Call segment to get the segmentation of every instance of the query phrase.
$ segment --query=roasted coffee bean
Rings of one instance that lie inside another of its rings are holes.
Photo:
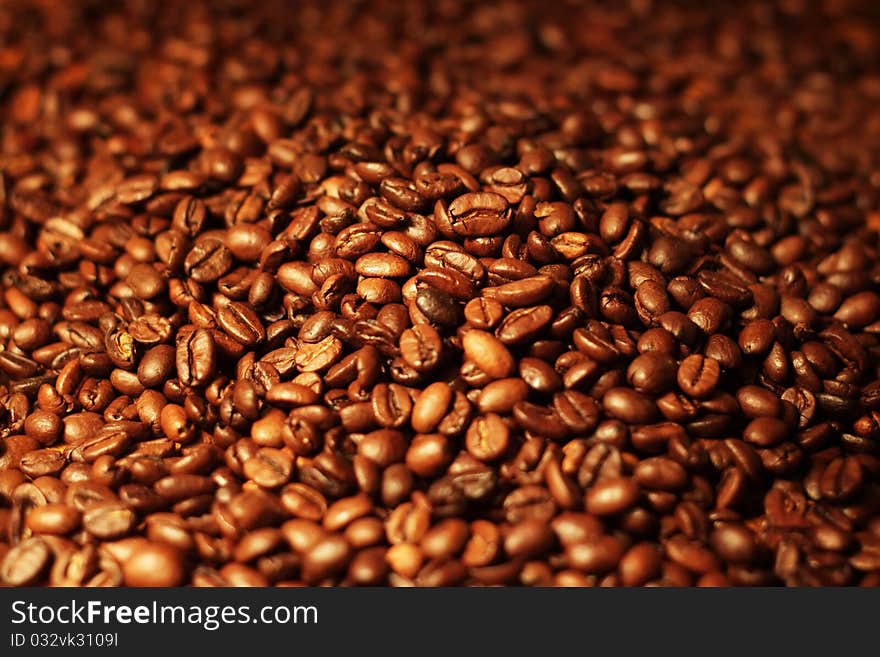
[[[464,311],[465,318],[474,328],[482,330],[492,329],[498,325],[504,316],[504,309],[500,302],[490,298],[480,298],[469,301],[465,306]]]
[[[180,552],[172,546],[159,542],[143,540],[134,545],[129,555],[121,562],[125,584],[129,586],[146,587],[171,587],[183,585],[187,577],[183,558]]]
[[[460,196],[451,203],[447,210],[451,227],[454,232],[460,236],[493,235],[502,232],[510,221],[508,210],[508,201],[500,195],[490,192],[470,193]]]
[[[599,535],[567,546],[565,552],[566,562],[571,567],[589,574],[599,575],[617,568],[626,550],[625,544],[619,539],[610,535]]]
[[[677,374],[677,380],[680,390],[693,397],[700,398],[706,397],[716,390],[720,377],[720,365],[714,359],[695,354],[685,358],[679,366]]]
[[[500,416],[490,413],[484,416],[479,416],[472,421],[466,433],[466,446],[469,453],[480,461],[487,462],[497,459],[504,455],[510,443],[510,433],[509,429]]]
[[[176,350],[176,364],[178,376],[181,383],[188,387],[196,387],[206,384],[214,372],[216,365],[216,347],[213,335],[206,329],[197,329],[188,335],[178,340]]]
[[[121,538],[129,534],[135,526],[137,520],[134,512],[123,504],[108,501],[91,505],[83,514],[82,522],[85,530],[97,538],[105,540],[112,540]]]
[[[789,433],[789,427],[782,420],[772,417],[758,417],[750,422],[744,430],[743,435],[744,440],[759,446],[766,447],[776,445],[787,437]]]
[[[486,332],[477,330],[470,330],[462,337],[462,347],[466,356],[478,367],[489,376],[496,379],[507,377],[513,372],[515,365],[514,359],[505,345],[494,336]]]
[[[628,423],[639,424],[649,423],[657,417],[657,406],[655,402],[644,394],[628,388],[618,387],[607,391],[604,396],[602,401],[605,412],[612,417],[616,418]]]
[[[513,416],[517,424],[523,429],[552,440],[563,440],[570,432],[569,427],[555,409],[524,401],[515,404],[513,408]]]
[[[196,244],[188,253],[184,262],[184,268],[187,274],[194,280],[200,283],[206,283],[215,281],[225,274],[233,267],[233,257],[231,252],[220,240],[213,238],[205,238]]]
[[[414,369],[419,372],[429,372],[435,368],[441,360],[443,349],[443,341],[437,330],[429,324],[420,324],[405,330],[400,337],[400,353],[403,359]]]
[[[32,537],[11,548],[5,555],[0,565],[0,578],[7,586],[32,586],[38,584],[50,566],[52,559],[52,553],[48,544],[39,537]]]
[[[256,313],[245,304],[233,301],[221,307],[217,313],[217,323],[233,338],[245,345],[250,346],[262,341],[266,338],[265,328]]]
[[[18,468],[32,478],[36,478],[48,475],[57,476],[67,463],[67,459],[64,453],[58,450],[49,448],[31,451],[25,454],[21,457]]]
[[[448,384],[441,382],[434,382],[421,392],[412,409],[411,418],[411,423],[414,430],[420,433],[429,433],[435,430],[446,415],[453,400],[453,391]]]
[[[585,507],[589,513],[600,516],[617,514],[631,507],[637,502],[639,495],[639,486],[632,479],[621,477],[603,479],[593,484],[586,493]]]
[[[862,467],[856,459],[851,457],[842,457],[833,460],[824,467],[819,483],[819,491],[823,499],[827,499],[837,502],[852,498],[862,488],[864,477]]]
[[[287,452],[278,449],[265,447],[260,449],[250,458],[243,463],[243,474],[250,480],[263,488],[277,488],[287,483],[290,479],[294,466],[293,458]]]
[[[627,380],[633,388],[640,392],[651,394],[663,393],[674,384],[677,370],[675,362],[670,355],[656,351],[650,351],[635,358],[627,368]]]
[[[741,388],[737,393],[737,400],[744,415],[749,418],[768,417],[779,417],[783,412],[783,407],[780,398],[772,392],[763,387],[751,385],[748,385]]]
[[[455,298],[451,295],[436,289],[427,286],[418,290],[415,299],[416,306],[430,322],[447,327],[456,327],[461,321],[463,311]]]
[[[549,325],[553,317],[553,311],[551,307],[545,305],[514,310],[504,319],[496,331],[497,337],[504,343],[508,345],[519,344],[532,341],[540,335]]]
[[[76,530],[80,525],[81,515],[77,510],[62,503],[51,503],[35,507],[29,511],[26,520],[27,528],[37,534],[50,534],[61,535],[68,534]]]

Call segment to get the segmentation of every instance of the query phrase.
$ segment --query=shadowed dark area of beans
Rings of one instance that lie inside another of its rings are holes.
[[[621,2],[374,2],[6,0],[0,6],[0,579],[7,586],[529,585],[566,586],[880,586],[880,5],[871,1]]]

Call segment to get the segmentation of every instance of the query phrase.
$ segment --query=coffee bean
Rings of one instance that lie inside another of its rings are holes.
[[[471,423],[466,434],[466,446],[469,453],[480,461],[487,462],[501,457],[509,447],[510,431],[499,415],[490,413],[476,418]]]
[[[288,482],[293,471],[294,465],[293,459],[289,454],[282,450],[267,447],[259,450],[243,464],[243,472],[246,477],[258,485],[265,488],[277,488]]]
[[[374,418],[378,424],[384,427],[395,428],[401,427],[409,422],[413,407],[413,402],[408,390],[399,384],[393,383],[391,384],[378,384],[374,387],[371,397],[371,404]]]
[[[660,574],[662,566],[662,556],[658,547],[646,541],[632,546],[620,559],[618,566],[622,585],[627,586],[637,586],[642,585],[655,578]]]
[[[496,331],[497,337],[504,343],[508,345],[519,344],[533,340],[541,334],[549,325],[553,316],[553,309],[549,306],[544,305],[534,307],[517,309],[510,313],[503,321]]]
[[[219,239],[207,238],[199,242],[190,250],[185,259],[184,266],[186,273],[199,283],[206,283],[215,281],[231,269],[233,262],[232,253]]]
[[[344,528],[353,521],[369,513],[372,509],[372,504],[367,496],[359,495],[352,497],[344,498],[335,502],[328,507],[323,519],[323,527],[329,531],[338,531]]]
[[[430,322],[449,327],[456,327],[461,321],[463,312],[456,299],[451,295],[430,287],[423,287],[416,293],[415,304]]]
[[[179,379],[182,384],[189,387],[197,387],[205,384],[213,374],[216,366],[216,348],[214,340],[210,332],[204,329],[197,329],[187,336],[178,340],[176,348],[176,365]]]
[[[29,512],[26,522],[28,527],[32,532],[40,534],[68,534],[79,527],[81,516],[77,510],[60,503],[37,506]]]
[[[739,346],[746,355],[759,354],[763,354],[767,352],[772,345],[775,335],[775,330],[772,323],[768,320],[764,319],[758,319],[747,324],[739,334]]]
[[[475,328],[483,330],[495,328],[502,319],[504,315],[504,308],[500,302],[491,298],[480,298],[478,299],[473,299],[466,304],[464,310],[465,319]]]
[[[609,535],[592,537],[582,542],[570,545],[566,549],[565,554],[567,563],[572,567],[589,574],[602,574],[616,568],[624,555],[626,547],[618,538]]]
[[[602,400],[603,407],[606,413],[612,417],[619,419],[625,422],[637,424],[644,424],[652,421],[657,416],[657,407],[654,401],[643,394],[628,388],[617,387],[610,390],[606,393]]]
[[[786,438],[789,433],[789,428],[782,420],[772,417],[758,417],[750,422],[745,429],[743,433],[743,438],[748,442],[761,446],[771,446],[777,444]]]
[[[535,558],[540,556],[551,549],[555,541],[554,533],[549,525],[536,519],[527,519],[512,527],[504,539],[504,551],[513,558]]]
[[[400,339],[400,352],[403,359],[414,369],[420,372],[429,372],[439,364],[443,350],[443,342],[438,332],[430,324],[419,324],[402,332]]]
[[[675,491],[680,489],[686,485],[688,478],[687,472],[680,464],[671,459],[663,457],[652,457],[643,460],[636,466],[633,472],[635,480],[644,488]]]
[[[363,276],[393,278],[405,276],[410,273],[410,266],[409,262],[400,256],[389,253],[370,253],[362,256],[356,261],[355,266],[357,273]]]
[[[500,233],[505,229],[510,220],[507,200],[501,195],[489,192],[465,194],[457,198],[448,206],[448,214],[452,229],[456,234],[462,236],[489,235]]]
[[[331,335],[314,344],[308,344],[302,345],[294,357],[294,363],[301,372],[315,372],[323,370],[335,363],[342,351],[343,347],[341,341],[336,337]]]
[[[123,561],[122,567],[125,584],[129,586],[146,587],[170,587],[182,585],[186,579],[186,572],[181,554],[174,548],[164,543],[149,541],[143,541],[134,548],[128,558]]]
[[[692,397],[701,398],[706,397],[714,391],[718,384],[721,372],[718,362],[713,359],[695,354],[684,359],[678,368],[677,381],[681,390]]]
[[[31,477],[35,478],[48,475],[58,475],[67,463],[67,459],[62,452],[54,449],[41,449],[29,452],[22,456],[19,463],[19,468],[26,474]]]
[[[233,338],[245,345],[253,345],[265,339],[266,335],[264,327],[256,313],[245,304],[233,301],[221,307],[217,313],[217,323]]]
[[[880,316],[880,297],[875,292],[865,291],[854,295],[844,300],[833,316],[850,327],[859,328],[872,323]]]
[[[593,484],[586,494],[585,505],[588,512],[598,516],[615,515],[629,508],[637,502],[639,495],[639,487],[632,479],[621,477],[603,479]]]
[[[842,501],[852,498],[862,487],[864,476],[862,468],[856,459],[849,457],[835,458],[824,468],[819,485],[820,493],[823,498],[835,501]]]
[[[517,424],[524,429],[552,440],[562,440],[569,434],[570,429],[556,410],[525,401],[515,403],[513,410],[513,416]]]
[[[627,369],[627,380],[633,388],[642,393],[655,394],[665,392],[674,384],[677,369],[674,360],[667,354],[655,351],[650,351],[635,358],[629,365]]]
[[[342,536],[335,534],[331,534],[317,540],[302,556],[302,575],[307,582],[314,583],[338,573],[345,569],[352,557],[352,549]]]
[[[136,522],[136,517],[133,511],[122,504],[108,501],[99,503],[91,506],[83,514],[82,522],[85,529],[95,537],[106,540],[118,539],[129,534],[132,530]]]
[[[38,537],[32,537],[11,548],[5,555],[0,565],[0,579],[9,586],[32,586],[38,583],[44,575],[52,560],[52,553],[46,542]]]
[[[749,564],[754,562],[759,555],[759,551],[753,534],[746,527],[732,523],[725,523],[716,529],[710,538],[711,544],[726,561],[737,564]]]
[[[545,300],[553,290],[554,284],[553,279],[545,275],[539,275],[521,279],[494,287],[484,288],[484,295],[508,307],[518,308],[538,304]]]
[[[739,389],[737,393],[737,400],[742,411],[748,418],[769,417],[778,417],[783,413],[783,408],[779,397],[763,387],[751,385],[747,385]]]
[[[486,332],[477,330],[470,330],[462,337],[462,345],[465,355],[490,377],[497,379],[505,378],[513,372],[515,365],[513,357],[504,344],[494,336]]]

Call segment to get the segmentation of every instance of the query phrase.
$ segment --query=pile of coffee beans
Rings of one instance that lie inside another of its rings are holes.
[[[397,1],[7,0],[0,8],[0,578],[8,586],[445,585],[879,585],[880,568],[880,6],[869,0],[690,2]]]

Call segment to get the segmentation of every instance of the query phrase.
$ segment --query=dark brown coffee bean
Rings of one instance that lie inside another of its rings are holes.
[[[509,307],[517,308],[539,304],[545,300],[551,293],[555,284],[552,278],[544,274],[525,278],[497,286],[484,288],[484,296],[497,301],[503,305]]]
[[[415,299],[416,306],[430,322],[447,327],[455,327],[460,323],[463,313],[462,309],[455,298],[451,295],[430,287],[423,287],[418,290]],[[480,325],[476,328],[485,328]]]
[[[187,578],[182,556],[178,550],[164,543],[149,541],[142,541],[135,546],[130,555],[122,562],[125,585],[143,587],[164,587],[181,586]]]
[[[28,513],[26,521],[27,526],[33,533],[60,535],[68,534],[76,530],[80,525],[81,515],[76,509],[60,503],[54,503],[35,507]]]
[[[570,432],[569,427],[555,409],[524,401],[515,404],[513,408],[513,418],[521,428],[552,440],[563,440]]]
[[[327,501],[321,493],[312,487],[297,482],[286,485],[282,490],[280,496],[281,504],[287,512],[294,516],[305,520],[316,521],[322,518],[327,508]]]
[[[789,427],[782,420],[772,417],[758,417],[750,422],[745,429],[743,433],[743,438],[748,442],[764,447],[776,445],[783,440],[789,435]]]
[[[186,273],[194,280],[201,283],[213,282],[225,274],[232,268],[233,260],[231,252],[220,240],[208,238],[197,243],[187,254],[184,264]]]
[[[402,332],[400,339],[400,352],[403,359],[415,370],[421,372],[428,372],[434,369],[440,362],[443,350],[443,343],[438,331],[428,324],[419,324]]]
[[[61,451],[49,448],[46,449],[34,450],[22,456],[19,465],[19,469],[30,477],[35,478],[48,475],[57,476],[67,463],[67,459]]]
[[[553,317],[553,311],[551,307],[545,305],[514,310],[505,318],[496,331],[497,337],[504,343],[509,345],[520,344],[534,340],[548,327]]]
[[[356,261],[355,266],[357,273],[363,276],[369,277],[392,278],[402,277],[410,274],[410,263],[405,259],[395,254],[389,253],[369,253],[362,256]]]
[[[492,235],[502,232],[509,223],[508,202],[503,196],[490,192],[469,193],[457,198],[448,206],[448,215],[452,230],[457,234],[463,236]]]
[[[703,398],[714,392],[718,384],[721,372],[718,362],[713,359],[696,354],[686,357],[679,366],[677,374],[677,380],[680,390],[693,397]]]
[[[650,394],[658,394],[666,391],[674,384],[677,370],[675,362],[668,354],[655,351],[650,351],[639,356],[632,361],[627,368],[627,380],[633,388],[640,392]]]
[[[176,364],[179,381],[187,387],[197,387],[205,384],[214,373],[216,365],[216,348],[213,336],[210,332],[204,329],[197,329],[183,338],[178,340],[176,348]]]
[[[302,556],[302,573],[305,580],[311,583],[316,583],[325,578],[330,577],[343,571],[347,566],[353,555],[351,548],[342,536],[335,534],[330,534],[316,541]]]
[[[629,423],[640,424],[649,423],[657,417],[657,406],[652,399],[634,390],[627,388],[618,387],[610,389],[604,396],[602,401],[605,412],[612,417]]]
[[[603,479],[593,484],[586,494],[585,501],[585,506],[588,512],[598,516],[602,516],[618,514],[634,505],[639,497],[639,487],[634,480],[622,477]]]
[[[825,466],[819,484],[819,488],[822,498],[838,502],[852,498],[863,486],[864,474],[861,466],[857,460],[851,457],[835,458]]]
[[[740,347],[746,355],[758,355],[766,353],[772,345],[775,338],[775,330],[773,325],[769,320],[763,319],[757,319],[746,325],[740,333],[738,338]]]
[[[555,536],[549,524],[533,519],[527,519],[511,528],[504,539],[504,551],[513,558],[537,558],[551,549],[555,541]]]

